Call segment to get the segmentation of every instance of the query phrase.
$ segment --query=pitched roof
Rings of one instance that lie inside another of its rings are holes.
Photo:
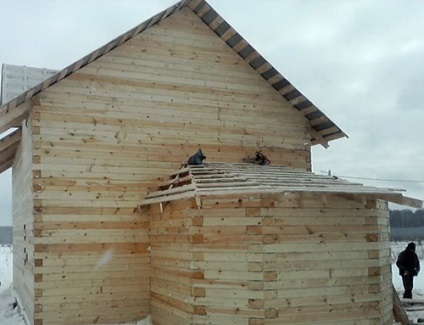
[[[28,116],[30,105],[21,106],[39,93],[87,65],[147,29],[185,7],[189,8],[208,26],[254,69],[277,91],[310,121],[312,127],[311,132],[311,144],[321,144],[327,148],[329,141],[347,136],[344,132],[298,90],[263,57],[204,0],[183,0],[148,19],[139,25],[92,52],[21,94],[12,100],[0,106],[0,134],[12,127],[16,126]]]
[[[212,195],[221,195],[259,193],[313,192],[318,193],[353,194],[371,196],[391,202],[418,207],[422,207],[423,201],[404,197],[400,191],[363,185],[358,183],[352,183],[345,180],[329,176],[318,175],[314,173],[288,167],[239,163],[206,163],[202,165],[186,165],[177,171],[171,174],[168,180],[159,185],[158,189],[149,193],[141,203],[141,206],[157,203]]]

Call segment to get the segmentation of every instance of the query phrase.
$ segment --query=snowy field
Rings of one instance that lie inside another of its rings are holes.
[[[416,252],[420,260],[421,270],[420,274],[416,277],[414,279],[413,299],[424,301],[424,243],[418,242],[416,248]],[[400,252],[406,248],[407,242],[393,242],[391,246],[392,250],[392,275],[394,287],[401,298],[403,294],[402,280],[398,273],[398,269],[395,264],[397,256]],[[408,318],[412,321],[417,322],[418,319],[424,319],[424,307],[415,306],[411,308],[420,309],[422,310],[410,311],[407,310]]]
[[[12,287],[12,270],[13,264],[12,247],[8,246],[0,246],[0,325],[28,325],[23,315],[20,310],[19,306],[16,306],[15,297]],[[392,263],[393,283],[401,298],[402,297],[403,291],[402,282],[395,264],[397,256],[406,246],[407,242],[392,242]],[[415,277],[413,295],[414,299],[416,299],[424,301],[424,245],[418,242],[417,251],[423,270],[416,279]],[[407,312],[410,319],[416,322],[418,318],[424,318],[424,310]],[[153,325],[149,317],[136,323],[128,323],[125,325]]]
[[[27,325],[25,320],[18,307],[12,308],[15,301],[14,294],[11,288],[12,280],[13,276],[12,269],[13,265],[12,248],[11,246],[0,246],[0,325]]]

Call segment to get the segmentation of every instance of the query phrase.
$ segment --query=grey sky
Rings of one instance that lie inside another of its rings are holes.
[[[331,169],[333,175],[383,179],[407,180],[411,182],[389,182],[373,180],[348,179],[370,185],[408,189],[406,195],[424,199],[424,127],[424,63],[424,2],[417,0],[402,1],[370,0],[289,0],[209,0],[210,4],[254,47],[278,70],[349,135],[349,139],[331,141],[329,150],[316,146],[313,150],[313,171],[321,174]],[[0,63],[60,69],[77,60],[160,11],[177,2],[168,0],[88,0],[59,1],[43,0],[0,0]],[[0,225],[10,222],[10,172],[0,175]]]

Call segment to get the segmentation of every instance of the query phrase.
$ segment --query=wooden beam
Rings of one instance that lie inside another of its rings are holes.
[[[399,297],[393,285],[392,284],[393,292],[393,312],[394,320],[404,325],[410,324],[409,320],[406,313],[401,304],[400,298]]]
[[[422,207],[423,209],[423,201],[418,199],[413,198],[405,196],[402,196],[402,204],[417,208],[421,209]]]
[[[28,116],[31,106],[31,102],[29,101],[23,103],[23,104],[16,106],[16,102],[14,100],[8,104],[4,106],[0,107],[0,134],[6,131],[12,127],[14,127],[20,123]]]
[[[405,196],[400,195],[396,195],[395,193],[392,195],[379,195],[380,198],[390,202],[411,207],[420,209],[423,208],[423,201],[421,200]]]
[[[320,143],[324,148],[328,148],[329,146],[328,141],[323,137],[315,130],[312,127],[310,131],[311,135],[311,138],[314,138],[314,141],[312,141],[312,145]]]
[[[13,157],[12,159],[10,159],[2,163],[0,163],[0,174],[7,170],[8,169],[12,167],[13,163],[13,159],[14,161]]]
[[[13,132],[0,139],[0,154],[7,149],[12,145],[20,141],[22,132],[21,129],[18,129]]]
[[[4,137],[0,141],[0,174],[11,167],[12,167],[17,148],[21,139],[21,128]]]

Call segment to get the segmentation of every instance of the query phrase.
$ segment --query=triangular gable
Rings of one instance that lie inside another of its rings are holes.
[[[58,72],[49,78],[23,93],[14,99],[0,107],[0,134],[12,127],[18,126],[27,116],[31,106],[29,102],[34,96],[104,55],[135,36],[185,7],[189,8],[210,28],[271,85],[275,89],[311,122],[311,144],[321,144],[327,148],[329,141],[347,136],[344,132],[298,90],[286,79],[239,34],[204,0],[183,0],[154,16],[79,60]]]

